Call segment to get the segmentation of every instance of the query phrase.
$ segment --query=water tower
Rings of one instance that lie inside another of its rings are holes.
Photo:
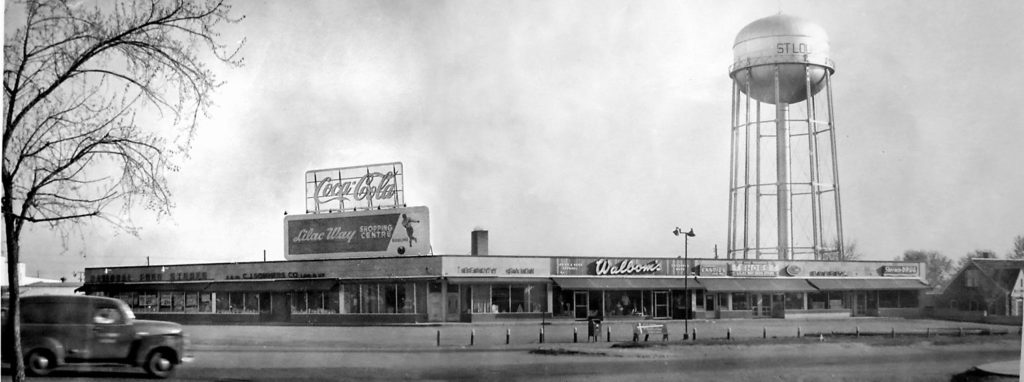
[[[734,62],[730,69],[730,76],[733,80],[732,100],[730,190],[728,242],[728,259],[793,259],[800,260],[841,259],[843,244],[839,182],[832,105],[831,77],[836,68],[829,56],[829,44],[826,32],[821,26],[800,18],[781,14],[756,20],[742,29],[737,36],[734,45]]]

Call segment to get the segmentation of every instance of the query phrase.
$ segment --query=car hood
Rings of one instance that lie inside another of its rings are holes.
[[[140,335],[168,335],[181,334],[183,330],[181,324],[166,321],[146,320],[135,320],[133,325],[135,328],[135,332]]]

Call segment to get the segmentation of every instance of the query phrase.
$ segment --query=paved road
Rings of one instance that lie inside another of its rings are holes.
[[[1020,341],[1015,328],[926,320],[856,319],[797,322],[790,320],[740,320],[721,322],[701,321],[689,323],[707,343],[697,346],[689,343],[639,349],[612,348],[610,343],[572,343],[572,329],[576,327],[585,341],[585,324],[565,322],[544,326],[546,343],[539,344],[539,322],[515,324],[373,327],[294,327],[190,326],[196,361],[180,368],[174,380],[191,381],[448,380],[609,381],[633,380],[656,381],[766,381],[902,380],[919,381],[948,380],[954,374],[979,364],[1019,359]],[[879,341],[869,344],[829,338],[823,343],[807,338],[794,340],[797,325],[804,332],[852,332],[858,327],[864,332],[912,332],[929,328],[983,328],[1014,331],[1008,336],[977,337],[965,344],[930,346],[921,338],[889,344]],[[32,379],[57,381],[88,380],[146,380],[140,369],[89,367],[57,372],[52,378]],[[613,340],[626,340],[631,334],[630,323],[610,323]],[[736,344],[710,344],[713,338],[726,336],[722,329],[731,327]],[[529,352],[538,349],[579,353],[574,355],[542,355]],[[669,322],[672,333],[681,334],[682,322]],[[779,340],[759,340],[765,330]],[[504,345],[506,331],[511,329],[510,345]],[[436,332],[443,334],[440,348],[436,344]],[[473,348],[468,346],[470,333],[475,333]]]

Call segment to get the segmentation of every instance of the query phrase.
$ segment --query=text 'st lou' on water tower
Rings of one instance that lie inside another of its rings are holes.
[[[729,71],[733,80],[728,257],[734,259],[822,260],[843,258],[843,242],[838,171],[832,107],[831,77],[836,68],[830,58],[828,36],[823,28],[807,20],[787,15],[776,15],[754,21],[739,32],[734,45],[735,60]]]

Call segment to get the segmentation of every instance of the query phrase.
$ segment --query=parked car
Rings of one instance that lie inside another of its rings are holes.
[[[146,320],[137,320],[128,305],[120,300],[106,297],[75,295],[43,295],[21,297],[21,325],[22,353],[27,374],[44,376],[60,365],[75,363],[123,364],[142,367],[149,375],[159,378],[165,378],[171,375],[175,366],[186,360],[187,339],[180,324],[170,322]],[[10,362],[13,346],[5,335],[3,345],[5,362]],[[10,332],[5,320],[5,333]]]

